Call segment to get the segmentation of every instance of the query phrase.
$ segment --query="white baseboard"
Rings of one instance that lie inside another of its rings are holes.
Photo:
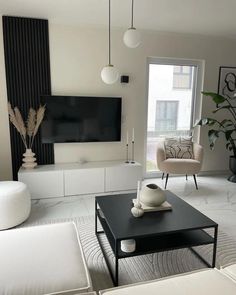
[[[202,172],[198,173],[198,176],[208,176],[225,175],[229,175],[232,173],[228,170],[211,170],[207,171],[200,171]],[[149,175],[144,176],[144,179],[159,178],[163,177],[162,176],[162,172],[160,171],[156,172],[154,172]],[[179,177],[186,176],[183,174],[170,174],[170,176]]]
[[[209,171],[202,171],[197,175],[202,176],[207,176],[222,175],[229,175],[231,172],[228,170],[211,170]]]

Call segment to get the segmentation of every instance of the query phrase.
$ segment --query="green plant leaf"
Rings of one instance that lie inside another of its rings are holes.
[[[222,95],[212,92],[204,92],[203,90],[202,94],[206,96],[210,96],[216,104],[218,104],[222,103],[226,100]]]
[[[212,126],[216,123],[220,124],[219,123],[217,120],[210,118],[203,118],[201,119],[197,122],[196,122],[194,126],[198,126],[197,125],[202,126],[209,125],[207,126]]]
[[[208,122],[208,126],[212,126],[216,123],[220,124],[219,123],[217,120],[209,118]]]
[[[216,141],[219,137],[219,131],[212,129],[208,131],[208,137],[210,144],[210,148],[213,149],[214,149],[214,146]]]
[[[225,133],[225,137],[227,141],[230,139],[231,135],[235,130],[233,129],[229,130],[228,129]]]
[[[202,123],[202,119],[198,120],[194,125],[194,127],[198,126],[202,126],[203,124]]]
[[[230,142],[227,142],[226,145],[226,149],[230,149],[231,145]]]
[[[224,126],[224,127],[228,127],[233,126],[233,122],[231,120],[225,119],[221,121],[220,124]]]
[[[220,110],[225,109],[229,109],[232,107],[229,105],[225,106],[223,106],[218,108],[211,112],[214,113],[215,113],[219,111]]]

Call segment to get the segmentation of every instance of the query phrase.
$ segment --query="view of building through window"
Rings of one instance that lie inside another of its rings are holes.
[[[165,137],[168,137],[184,135],[189,135],[192,125],[193,100],[194,92],[194,83],[196,68],[195,66],[183,66],[156,64],[149,64],[149,75],[148,98],[148,113],[147,136],[146,168],[147,172],[157,171],[156,162],[156,148],[157,142]]]

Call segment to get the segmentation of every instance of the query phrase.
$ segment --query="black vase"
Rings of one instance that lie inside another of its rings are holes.
[[[236,183],[236,157],[232,156],[230,156],[229,163],[229,167],[232,173],[233,173],[228,179],[228,181]]]

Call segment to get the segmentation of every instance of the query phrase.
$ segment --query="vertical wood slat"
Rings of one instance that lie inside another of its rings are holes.
[[[26,119],[30,107],[38,108],[40,104],[40,95],[51,94],[50,60],[49,49],[49,42],[48,21],[46,20],[18,17],[2,16],[3,26],[3,31],[4,47],[6,74],[7,91],[8,99],[13,106],[18,106],[24,118]],[[22,155],[25,149],[18,133],[11,124],[10,129],[13,178],[16,180],[18,170],[22,163]],[[36,154],[38,164],[50,164],[54,163],[54,153],[53,144],[41,144],[40,130],[34,141],[33,150]]]

